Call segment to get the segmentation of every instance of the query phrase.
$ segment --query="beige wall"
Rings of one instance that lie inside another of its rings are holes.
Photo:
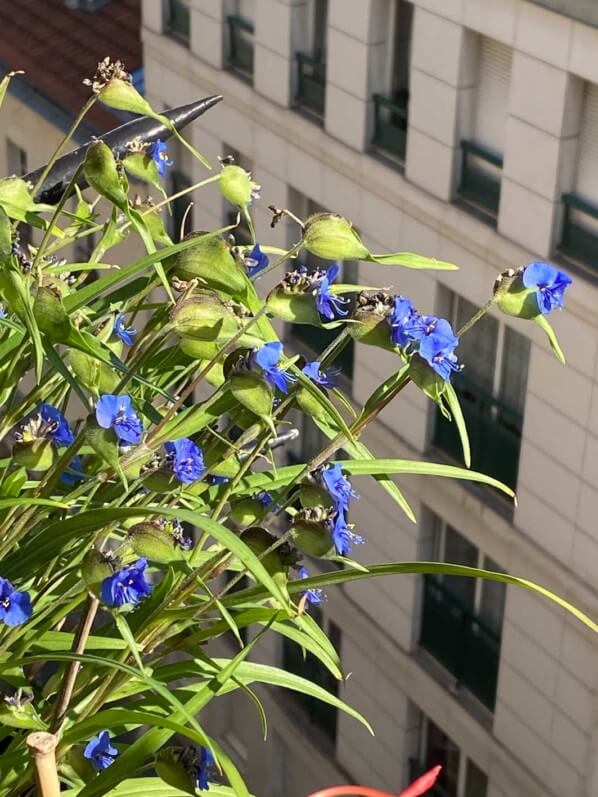
[[[368,67],[380,33],[375,21],[382,5],[370,0],[360,3],[330,2],[327,102],[324,129],[289,108],[291,87],[290,26],[300,1],[257,0],[255,89],[222,68],[222,17],[219,3],[194,1],[190,51],[151,28],[144,29],[147,90],[158,103],[175,104],[218,91],[226,100],[194,126],[193,143],[214,162],[225,141],[253,161],[255,178],[264,188],[254,211],[259,233],[269,240],[267,204],[286,205],[291,187],[332,210],[348,215],[374,251],[409,250],[459,263],[460,272],[427,274],[360,265],[360,278],[368,284],[392,285],[422,308],[435,309],[441,287],[447,287],[480,306],[488,299],[497,272],[549,255],[558,232],[558,201],[575,157],[580,79],[598,81],[598,32],[521,0],[416,0],[412,69],[414,98],[410,124],[405,175],[365,151],[368,114]],[[345,777],[396,791],[405,783],[407,697],[418,704],[490,778],[489,797],[591,797],[596,794],[597,636],[548,601],[512,587],[508,588],[496,712],[483,723],[419,664],[414,648],[418,590],[416,579],[408,575],[331,590],[324,611],[343,628],[343,662],[352,675],[345,689],[346,698],[371,719],[378,734],[373,739],[350,718],[340,718],[336,775],[318,758],[305,757],[310,735],[288,734],[289,716],[275,712],[271,727],[287,742],[287,783],[279,784],[277,747],[258,745],[256,729],[243,731],[249,707],[234,709],[231,723],[247,747],[247,772],[260,766],[259,794],[301,795]],[[552,358],[542,333],[530,324],[500,317],[532,341],[518,487],[518,505],[510,519],[457,482],[410,477],[400,481],[419,519],[425,504],[512,573],[544,584],[593,616],[598,616],[596,587],[598,488],[598,291],[593,281],[576,274],[565,312],[552,318],[569,363],[564,369]],[[455,186],[462,102],[466,102],[472,37],[476,35],[489,36],[514,48],[500,214],[496,231],[449,202]],[[424,530],[402,517],[387,495],[362,478],[353,518],[369,544],[357,554],[360,561],[413,560]],[[432,407],[411,387],[384,414],[367,441],[379,456],[420,457],[427,447]],[[368,347],[358,347],[353,397],[359,403],[397,366],[393,358]],[[214,186],[196,196],[196,226],[220,224],[223,205]],[[260,655],[276,661],[275,650]],[[275,231],[281,244],[287,233]]]

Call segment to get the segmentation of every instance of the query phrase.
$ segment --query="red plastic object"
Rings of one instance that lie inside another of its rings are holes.
[[[435,783],[441,770],[441,766],[435,766],[414,781],[414,782],[398,795],[394,795],[377,789],[355,785],[346,785],[326,788],[313,793],[308,797],[419,797],[429,791]]]

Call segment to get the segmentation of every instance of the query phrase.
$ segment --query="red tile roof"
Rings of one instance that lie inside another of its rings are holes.
[[[0,5],[0,62],[12,69],[23,69],[26,74],[14,80],[25,79],[38,92],[62,110],[74,117],[89,96],[90,89],[81,83],[84,78],[93,76],[98,61],[108,55],[114,60],[121,60],[130,73],[142,67],[142,50],[140,38],[140,0],[110,0],[94,11],[68,9],[63,0],[4,0]],[[87,117],[87,122],[102,132],[122,123],[109,110],[97,103]]]

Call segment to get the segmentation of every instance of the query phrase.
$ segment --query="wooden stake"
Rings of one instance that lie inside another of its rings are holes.
[[[38,797],[60,797],[60,785],[58,776],[55,751],[58,741],[55,735],[45,732],[35,732],[28,735],[26,741],[34,766]]]

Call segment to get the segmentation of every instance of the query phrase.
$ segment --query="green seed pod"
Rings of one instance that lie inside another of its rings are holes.
[[[494,290],[495,302],[499,309],[506,314],[524,319],[534,319],[541,315],[536,295],[537,291],[536,287],[526,288],[522,280],[523,269],[513,273],[511,270],[502,273],[496,281]]]
[[[107,558],[104,553],[92,547],[85,555],[81,564],[81,575],[88,589],[98,596],[102,581],[113,573],[114,569],[111,560]]]
[[[29,289],[26,285],[21,274],[11,270],[4,269],[0,271],[0,295],[4,304],[21,319],[27,318],[26,299]]]
[[[61,298],[54,286],[41,286],[37,291],[33,306],[33,313],[37,322],[39,329],[45,333],[52,342],[67,342],[71,327],[71,323]]]
[[[445,393],[447,384],[443,378],[433,370],[431,366],[422,358],[418,354],[414,354],[410,361],[408,374],[415,385],[428,397],[441,406],[441,397]]]
[[[43,472],[48,470],[57,461],[57,454],[55,449],[50,441],[45,439],[35,439],[30,441],[17,442],[14,444],[12,453],[14,461],[18,464],[24,466],[27,470]]]
[[[147,473],[144,477],[144,487],[159,494],[169,493],[181,488],[181,484],[171,471],[164,467]]]
[[[114,393],[120,380],[115,371],[106,364],[77,349],[70,349],[68,357],[70,365],[78,381],[94,395]]]
[[[146,116],[155,116],[154,112],[149,104],[139,93],[127,79],[117,77],[113,77],[98,93],[98,99],[104,104],[112,108]]]
[[[309,417],[313,419],[320,418],[324,420],[328,419],[328,412],[311,392],[304,387],[299,387],[295,394],[295,398],[300,409]]]
[[[230,391],[237,401],[256,415],[263,418],[272,416],[273,391],[263,378],[257,374],[248,372],[242,373],[233,373],[229,376]]]
[[[185,236],[185,240],[192,238],[197,238],[197,243],[180,252],[176,256],[173,271],[174,275],[183,280],[188,281],[196,278],[203,284],[213,289],[221,291],[233,296],[244,293],[248,283],[247,277],[233,256],[230,244],[220,237],[205,237],[207,233],[195,232]]]
[[[302,484],[298,494],[299,500],[303,508],[331,507],[333,503],[331,496],[323,487],[315,484]]]
[[[311,293],[296,293],[288,289],[283,282],[272,289],[265,300],[269,311],[275,317],[288,322],[299,324],[308,324],[322,328],[320,316],[316,308],[315,296]]]
[[[326,260],[366,260],[370,259],[370,254],[350,222],[341,216],[328,213],[319,213],[310,217],[306,222],[303,233],[303,245],[311,253]]]
[[[232,204],[245,209],[251,202],[260,187],[252,180],[251,175],[239,166],[230,164],[223,167],[220,176],[219,184],[221,192],[225,199]]]
[[[113,153],[107,145],[101,141],[95,141],[88,147],[83,168],[85,176],[90,186],[100,194],[105,197],[122,210],[128,208],[128,198],[125,188],[126,182],[119,173]]]
[[[206,341],[215,341],[230,338],[239,331],[240,321],[229,306],[224,303],[214,293],[203,293],[196,295],[192,295],[176,305],[171,312],[170,319],[176,333],[184,337]]]
[[[128,539],[135,553],[139,556],[145,557],[154,562],[167,564],[173,561],[183,559],[182,552],[171,533],[165,528],[157,524],[146,521],[135,525],[129,530]]]
[[[257,556],[261,556],[276,540],[276,537],[266,530],[257,526],[253,526],[244,530],[241,535],[242,540]],[[261,561],[267,571],[271,575],[284,574],[284,567],[278,548],[261,557]]]
[[[266,508],[257,499],[248,497],[231,503],[230,516],[236,524],[243,527],[253,525],[261,520],[266,512]]]
[[[160,778],[167,784],[177,790],[186,794],[195,796],[197,792],[195,788],[194,763],[185,749],[181,748],[167,748],[159,751],[154,764],[156,772]]]
[[[216,363],[206,374],[205,379],[209,384],[216,388],[220,387],[224,384],[225,380],[223,368],[223,363]],[[198,367],[200,371],[205,367],[212,358],[210,358],[199,362]],[[183,342],[181,339],[181,347],[185,352],[185,349],[182,344]],[[194,345],[198,341],[193,341]]]
[[[157,165],[153,159],[147,154],[140,152],[133,152],[122,159],[122,163],[128,174],[140,181],[148,182],[156,187],[162,194],[164,190],[161,184]]]
[[[292,539],[299,550],[306,555],[321,558],[334,555],[334,546],[330,532],[326,524],[327,513],[319,508],[302,510],[293,517]]]

